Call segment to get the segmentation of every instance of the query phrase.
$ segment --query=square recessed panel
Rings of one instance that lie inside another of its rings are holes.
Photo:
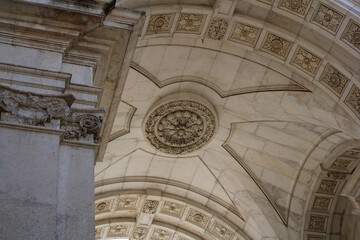
[[[178,21],[176,29],[176,32],[191,33],[201,34],[199,33],[201,32],[205,19],[206,19],[206,15],[202,14],[182,13]]]
[[[335,170],[348,172],[352,171],[353,166],[355,162],[355,160],[343,158],[338,157],[340,158],[336,158],[330,167],[330,168]]]
[[[279,4],[279,8],[286,10],[290,12],[299,16],[304,17],[306,14],[311,4],[312,0],[281,0]]]
[[[341,37],[342,42],[343,41],[353,48],[359,51],[360,51],[360,23],[358,23],[350,19],[345,30],[344,31]]]
[[[320,84],[321,83],[330,90],[337,96],[340,97],[344,91],[346,87],[349,82],[349,79],[347,78],[339,71],[336,68],[329,64],[327,64],[319,80]]]
[[[354,159],[358,160],[356,159],[359,159],[360,161],[360,149],[350,149],[346,151],[340,156]]]
[[[209,223],[210,217],[194,209],[190,208],[189,212],[186,218],[186,222],[187,221],[195,225],[200,227],[201,228],[205,229],[208,223]]]
[[[284,60],[286,59],[293,44],[292,42],[287,40],[272,33],[267,33],[261,47],[261,50],[281,59]]]
[[[229,40],[236,42],[253,47],[255,47],[256,44],[259,38],[262,29],[248,24],[235,21],[231,32],[229,38]]]
[[[147,28],[146,34],[166,33],[168,33],[170,32],[174,16],[174,14],[159,14],[155,15],[151,15],[149,21]]]
[[[310,218],[309,225],[308,229],[311,231],[320,232],[326,232],[328,217],[326,216],[315,215],[311,215]]]
[[[346,98],[344,101],[347,106],[360,118],[360,89],[355,85],[353,85]]]
[[[185,208],[185,205],[182,204],[169,201],[164,201],[164,203],[160,211],[160,213],[161,213],[178,218],[182,218],[181,217]]]
[[[312,53],[308,50],[300,46],[299,46],[296,51],[291,62],[292,65],[296,67],[310,75],[313,76],[315,75],[321,65],[322,61],[322,59],[313,53]]]
[[[322,196],[316,196],[314,200],[312,211],[323,212],[329,212],[330,210],[331,205],[333,198]]]
[[[313,15],[312,20],[312,22],[331,33],[334,35],[336,34],[344,18],[344,15],[332,8],[328,6],[321,3],[319,3],[317,8]]]
[[[338,183],[337,181],[329,180],[322,180],[322,181],[319,187],[317,192],[322,193],[334,195],[335,194],[337,189]]]

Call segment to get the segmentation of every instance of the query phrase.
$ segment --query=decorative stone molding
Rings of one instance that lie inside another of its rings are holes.
[[[188,93],[182,93],[168,96],[155,103],[153,108],[149,112],[144,121],[144,133],[146,138],[156,149],[169,154],[180,154],[189,153],[198,149],[207,144],[214,135],[217,125],[217,120],[215,110],[208,101],[196,95]]]
[[[236,42],[253,47],[255,47],[256,44],[259,38],[260,34],[262,30],[261,28],[256,27],[246,24],[245,24],[235,21],[232,31],[229,37],[229,40]]]
[[[353,85],[345,100],[344,101],[347,106],[359,117],[360,117],[360,89],[355,85]]]
[[[314,77],[316,73],[321,64],[322,60],[321,58],[312,53],[305,49],[300,46],[299,46],[291,62],[291,64]]]
[[[159,201],[155,200],[146,200],[143,207],[142,212],[148,214],[155,214],[156,211],[158,207],[159,203]]]
[[[217,222],[215,222],[211,231],[211,235],[212,234],[216,237],[222,240],[230,240],[234,234],[233,232],[224,226],[220,224]]]
[[[109,212],[111,210],[113,202],[113,200],[106,200],[102,201],[98,203],[96,203],[95,208],[95,213]]]
[[[341,37],[341,39],[345,42],[350,46],[356,48],[354,49],[360,50],[360,24],[359,24],[354,21],[350,19],[348,23],[346,28]]]
[[[285,9],[293,13],[301,16],[304,17],[309,7],[312,0],[281,0],[280,5],[279,3],[279,8]]]
[[[202,14],[196,14],[184,13],[182,14],[181,14],[177,25],[176,32],[195,33],[200,33],[204,22],[206,18],[206,15]]]
[[[170,32],[174,15],[172,14],[160,14],[158,15],[154,15],[150,16],[150,18],[147,29],[147,34],[161,33],[164,32]]]
[[[128,237],[129,235],[129,233],[130,225],[127,225],[119,224],[117,225],[111,225],[108,233],[108,237]]]
[[[286,59],[291,48],[293,44],[293,43],[285,39],[275,35],[271,33],[267,33],[261,48],[261,50],[281,59],[284,60]]]
[[[132,235],[133,239],[137,240],[141,240],[145,239],[149,230],[148,228],[140,227],[136,227],[134,230],[133,234]]]
[[[160,213],[166,214],[177,218],[181,218],[182,215],[185,208],[186,207],[182,204],[177,203],[169,201],[165,201],[160,211]]]
[[[339,72],[336,68],[329,64],[327,64],[319,80],[322,84],[332,91],[335,95],[336,94],[339,98],[344,91],[349,81],[343,74]]]
[[[334,9],[321,3],[320,2],[317,9],[314,13],[313,18],[312,16],[312,21],[324,29],[332,33],[332,34],[336,34],[345,16]]]
[[[218,17],[216,17],[212,19],[210,26],[207,33],[208,38],[215,40],[222,40],[225,35],[226,31],[228,27],[228,20],[224,18]]]
[[[207,216],[202,213],[191,208],[189,211],[188,216],[187,214],[186,221],[187,221],[191,223],[200,227],[201,228],[205,229],[210,219],[211,218]]]
[[[42,95],[16,90],[0,85],[0,103],[1,121],[5,121],[13,123],[53,128],[65,130],[64,139],[72,141],[98,142],[99,141],[104,111],[100,109],[74,109],[69,107],[75,100],[72,94],[62,95]]]
[[[173,233],[165,230],[163,230],[165,229],[155,228],[153,233],[151,237],[151,239],[156,240],[171,240],[173,236]]]

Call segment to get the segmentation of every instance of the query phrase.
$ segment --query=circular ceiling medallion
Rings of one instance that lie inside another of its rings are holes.
[[[145,118],[144,123],[144,133],[146,138],[153,147],[165,153],[174,154],[185,154],[199,149],[210,141],[214,134],[217,126],[217,119],[215,110],[209,102],[201,97],[190,93],[180,93],[165,97],[156,103],[154,105]]]

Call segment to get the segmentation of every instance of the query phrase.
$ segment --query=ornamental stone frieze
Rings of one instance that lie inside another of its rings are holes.
[[[78,109],[70,108],[75,99],[73,95],[69,94],[57,95],[44,95],[31,93],[13,89],[2,85],[0,85],[0,103],[1,121],[16,124],[26,125],[38,127],[43,127],[55,129],[60,129],[64,130],[64,140],[75,141],[79,141],[91,143],[98,143],[104,112],[102,109]]]
[[[162,99],[154,105],[145,118],[143,126],[144,130],[144,134],[149,143],[158,150],[167,153],[175,155],[189,153],[198,149],[199,149],[208,143],[214,135],[217,125],[217,119],[215,110],[208,101],[196,95],[188,93],[181,93],[168,96]]]

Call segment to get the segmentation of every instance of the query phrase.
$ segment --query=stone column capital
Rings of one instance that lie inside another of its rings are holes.
[[[13,124],[41,127],[53,129],[59,129],[64,130],[63,139],[69,141],[78,141],[88,143],[97,143],[100,137],[99,137],[105,112],[103,109],[83,109],[71,108],[72,103],[75,101],[75,97],[71,94],[51,95],[39,94],[13,89],[3,85],[0,85],[0,112],[1,114],[0,121],[7,122]]]

